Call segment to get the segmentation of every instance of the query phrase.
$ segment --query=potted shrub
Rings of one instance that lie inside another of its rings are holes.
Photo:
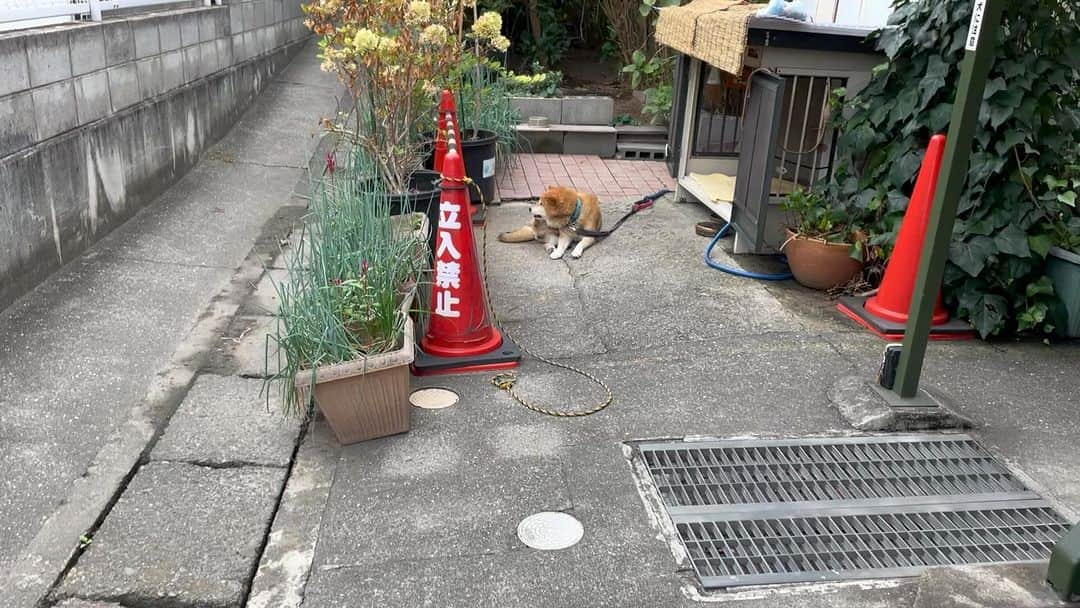
[[[409,395],[415,324],[409,313],[422,275],[428,265],[426,242],[427,221],[422,215],[392,217],[385,192],[370,188],[370,181],[339,176],[324,182],[312,203],[310,219],[299,249],[290,257],[288,283],[277,286],[280,303],[277,328],[271,337],[277,348],[266,350],[276,358],[277,370],[267,381],[279,385],[283,407],[288,414],[307,416],[312,401],[327,420],[337,439],[344,444],[408,431],[410,415]]]
[[[815,289],[824,290],[848,283],[858,275],[863,266],[863,253],[862,240],[854,237],[847,222],[847,214],[841,207],[828,204],[819,193],[796,189],[781,202],[782,209],[789,213],[792,223],[787,229],[787,239],[781,248],[787,258],[793,275],[800,284]]]
[[[350,92],[353,105],[351,112],[323,121],[324,127],[352,149],[353,155],[361,154],[374,161],[373,178],[381,182],[390,199],[392,213],[425,212],[433,225],[437,222],[438,191],[434,184],[439,176],[422,168],[430,148],[430,137],[422,135],[434,130],[437,86],[460,57],[460,48],[450,43],[452,31],[456,31],[462,11],[461,0],[387,0],[376,2],[364,0],[316,0],[303,6],[307,19],[305,23],[320,39],[322,69],[336,73]]]

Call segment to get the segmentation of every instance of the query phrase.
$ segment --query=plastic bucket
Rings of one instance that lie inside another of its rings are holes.
[[[495,174],[496,152],[498,138],[496,133],[486,130],[471,131],[464,136],[465,140],[461,145],[466,175],[474,182],[475,186],[469,188],[470,199],[471,203],[480,203],[482,194],[484,201],[490,204],[494,201],[495,191]]]

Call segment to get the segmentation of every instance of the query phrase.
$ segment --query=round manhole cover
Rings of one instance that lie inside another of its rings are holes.
[[[529,516],[520,522],[517,529],[518,538],[526,545],[532,548],[540,550],[558,550],[568,548],[579,542],[583,536],[584,531],[581,523],[571,515],[560,512],[542,512]]]
[[[413,391],[410,395],[410,402],[413,406],[425,409],[441,409],[452,406],[458,402],[459,398],[457,393],[451,390],[443,388],[424,388]]]

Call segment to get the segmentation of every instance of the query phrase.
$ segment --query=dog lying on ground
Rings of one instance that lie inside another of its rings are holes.
[[[574,258],[580,258],[585,250],[596,242],[596,237],[578,235],[575,231],[579,228],[590,231],[599,231],[603,225],[598,199],[594,194],[578,192],[571,188],[560,186],[549,186],[539,199],[537,204],[531,206],[532,220],[524,226],[516,230],[499,234],[499,240],[505,242],[524,242],[532,240],[544,240],[551,259],[561,259],[572,242],[578,240],[577,244],[570,254]]]

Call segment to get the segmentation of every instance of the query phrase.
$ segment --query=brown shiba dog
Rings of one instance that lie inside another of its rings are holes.
[[[574,231],[579,228],[597,232],[602,226],[601,212],[597,197],[593,194],[578,192],[571,188],[559,186],[550,186],[540,197],[538,203],[530,207],[533,218],[532,222],[518,230],[500,235],[500,239],[506,242],[519,242],[532,239],[545,240],[545,248],[550,254],[550,259],[561,259],[574,239],[579,241],[571,253],[572,258],[580,258],[584,251],[596,242],[596,237],[580,236]]]

